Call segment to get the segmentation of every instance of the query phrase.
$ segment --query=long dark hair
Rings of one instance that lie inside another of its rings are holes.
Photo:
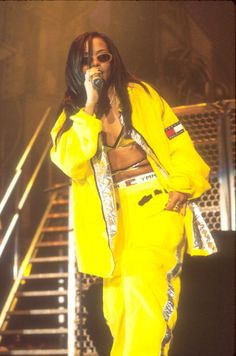
[[[103,39],[107,46],[109,51],[112,55],[111,67],[111,71],[109,79],[102,88],[96,110],[96,117],[101,118],[103,114],[109,113],[110,105],[107,93],[109,86],[113,86],[119,98],[126,130],[129,131],[132,125],[131,119],[132,109],[129,98],[127,87],[129,82],[139,83],[148,92],[147,88],[143,83],[128,72],[124,64],[117,48],[109,37],[102,33],[96,32],[85,32],[77,37],[72,43],[69,51],[66,65],[65,74],[67,88],[64,99],[59,111],[65,110],[66,116],[66,120],[59,133],[59,135],[68,129],[72,125],[72,121],[68,117],[76,112],[81,108],[85,106],[86,100],[86,94],[84,86],[84,74],[82,71],[82,60],[84,53],[85,44],[90,38],[90,40],[96,37]]]

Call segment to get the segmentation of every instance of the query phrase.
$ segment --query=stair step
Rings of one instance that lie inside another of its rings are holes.
[[[57,262],[68,262],[68,257],[66,256],[52,256],[48,257],[41,257],[33,258],[29,261],[32,263],[40,263]]]
[[[68,242],[66,241],[51,241],[49,242],[38,242],[36,246],[37,247],[51,247],[64,246],[68,246]]]
[[[0,330],[0,335],[16,335],[14,334],[23,335],[28,335],[47,334],[63,334],[67,333],[68,329],[66,328],[61,327],[59,328],[55,328],[37,329],[18,329],[4,330]]]
[[[68,205],[69,201],[68,199],[57,199],[53,201],[52,204],[55,205]]]
[[[42,233],[49,232],[53,233],[56,232],[68,232],[72,230],[67,226],[48,226],[43,228],[42,229]]]
[[[37,274],[30,274],[32,275],[22,277],[23,280],[38,279],[45,279],[62,278],[68,278],[68,273],[41,273]]]
[[[52,213],[48,214],[48,219],[55,219],[64,218],[68,218],[69,215],[68,212],[61,212],[59,213]]]
[[[68,309],[64,308],[58,308],[54,309],[50,308],[52,309],[35,309],[21,310],[17,310],[9,312],[8,315],[47,315],[62,314],[66,314],[68,311]]]
[[[56,355],[66,355],[68,356],[68,350],[66,349],[24,349],[18,349],[6,351],[1,351],[1,348],[0,351],[0,355],[21,355],[25,356],[30,355],[51,355],[49,356]],[[83,356],[98,356],[98,353],[91,352],[87,353],[83,352]],[[75,356],[79,356],[81,355],[81,351],[80,350],[76,350],[78,351],[75,351]]]
[[[30,297],[53,296],[60,296],[67,295],[67,290],[47,290],[43,291],[30,291],[18,292],[16,293],[16,297]]]
[[[16,350],[2,351],[0,349],[0,355],[21,355],[25,356],[30,355],[51,355],[49,356],[56,355],[68,355],[68,350],[66,349],[24,349],[14,349]]]

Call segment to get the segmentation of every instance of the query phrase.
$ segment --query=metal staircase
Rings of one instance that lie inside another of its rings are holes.
[[[70,298],[68,288],[68,235],[69,231],[68,224],[68,193],[60,191],[52,194],[51,198],[27,253],[23,261],[2,312],[1,319],[1,341],[0,354],[9,355],[68,355],[68,302]]]
[[[48,204],[17,275],[0,315],[0,355],[39,355],[98,356],[97,352],[85,325],[87,316],[86,308],[82,304],[83,294],[97,278],[78,273],[75,256],[73,230],[70,228],[72,216],[69,208],[70,192],[69,186],[64,184],[53,188]]]
[[[78,273],[76,264],[73,232],[71,228],[72,224],[72,214],[69,210],[70,189],[64,178],[62,184],[53,185],[53,168],[49,158],[49,150],[51,146],[49,131],[52,125],[49,114],[52,109],[48,108],[40,120],[38,125],[16,166],[15,173],[0,201],[0,304],[2,308],[0,312],[0,355],[66,355],[70,356],[83,355],[97,355],[95,348],[84,326],[86,315],[85,307],[81,304],[82,292],[82,281],[84,276]],[[30,234],[25,226],[25,222],[31,227]]]
[[[55,179],[52,165],[49,156],[49,151],[51,146],[49,130],[53,127],[50,123],[50,108],[48,108],[40,120],[38,125],[16,166],[15,173],[0,201],[0,306],[2,305],[0,312],[0,355],[37,355],[98,356],[97,350],[86,327],[88,312],[82,300],[89,288],[98,279],[77,272],[77,268],[72,224],[71,198],[70,186],[63,176]],[[25,226],[25,222],[31,227],[30,234]],[[64,183],[51,183],[56,181]]]

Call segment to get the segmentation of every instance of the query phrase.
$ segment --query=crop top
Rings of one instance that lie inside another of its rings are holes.
[[[147,161],[146,154],[136,142],[129,136],[125,132],[125,128],[123,125],[122,128],[113,146],[107,144],[106,141],[105,133],[102,134],[103,144],[108,156],[108,159],[110,163],[112,175],[114,176],[121,172],[137,169],[144,166],[149,165],[149,162]],[[131,154],[135,152],[135,156],[137,159],[134,163]],[[125,167],[123,167],[123,162],[125,162]],[[122,150],[124,147],[125,151]]]
[[[108,145],[106,142],[106,137],[104,131],[103,134],[103,144],[106,151],[107,152],[110,150],[115,149],[126,146],[134,141],[132,138],[125,134],[124,126],[122,126],[122,128],[114,144],[115,145]]]

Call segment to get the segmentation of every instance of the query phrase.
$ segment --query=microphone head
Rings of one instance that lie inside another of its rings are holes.
[[[96,89],[101,90],[104,84],[104,81],[101,77],[97,76],[98,77],[94,77],[94,79],[92,81],[93,85]]]

